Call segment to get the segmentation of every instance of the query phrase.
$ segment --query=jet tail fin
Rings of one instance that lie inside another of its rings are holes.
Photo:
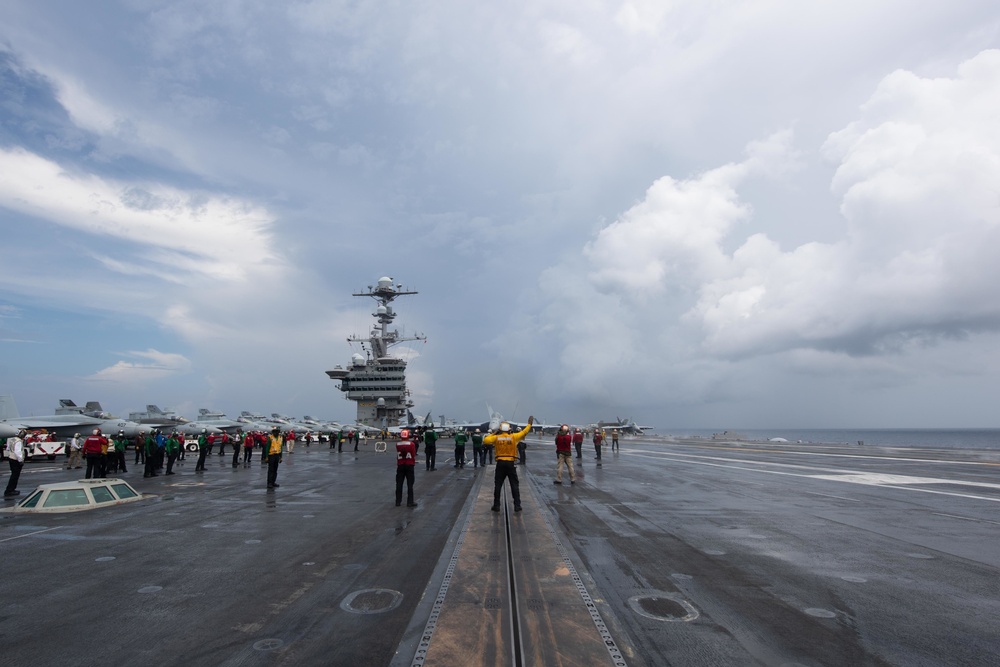
[[[78,414],[83,414],[84,408],[77,406],[73,400],[69,399],[59,399],[58,406],[55,410],[55,414],[60,415],[71,414],[69,415]]]
[[[20,417],[12,394],[8,394],[4,395],[0,395],[0,420],[16,419]]]

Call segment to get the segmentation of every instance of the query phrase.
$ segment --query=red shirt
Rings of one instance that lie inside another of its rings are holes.
[[[576,431],[572,436],[573,442],[582,444],[584,436],[582,431]]]
[[[100,454],[107,447],[108,441],[104,436],[98,435],[91,435],[86,438],[83,447],[84,455],[93,453]]]
[[[568,433],[562,433],[557,435],[555,439],[556,448],[557,452],[571,453],[572,449],[572,436]]]
[[[408,440],[403,440],[396,443],[397,457],[397,465],[402,466],[415,466],[417,451],[416,444]]]

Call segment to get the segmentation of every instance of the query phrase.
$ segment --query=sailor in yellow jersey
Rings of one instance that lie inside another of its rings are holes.
[[[276,481],[278,467],[282,459],[283,445],[283,438],[280,429],[276,426],[272,430],[267,447],[268,456],[267,489],[276,488],[280,486]]]
[[[528,423],[520,432],[511,432],[511,427],[509,423],[503,422],[498,433],[493,433],[486,436],[483,442],[485,446],[495,446],[496,471],[495,476],[494,501],[491,510],[495,512],[500,512],[500,495],[505,479],[509,479],[515,513],[522,510],[519,491],[519,483],[516,467],[516,461],[518,457],[518,443],[530,432],[533,421],[533,416],[528,418]]]

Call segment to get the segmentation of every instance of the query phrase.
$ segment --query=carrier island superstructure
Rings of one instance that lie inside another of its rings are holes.
[[[339,389],[346,394],[346,398],[357,403],[356,423],[379,428],[394,426],[407,419],[407,413],[413,405],[406,383],[405,374],[407,363],[404,359],[390,353],[391,347],[406,341],[427,340],[423,335],[405,337],[400,335],[398,330],[389,328],[396,316],[390,303],[399,296],[416,295],[416,291],[405,290],[402,285],[396,285],[391,277],[381,277],[375,287],[368,286],[367,291],[351,294],[358,297],[370,297],[378,303],[373,316],[376,320],[367,337],[352,335],[347,339],[349,343],[360,343],[364,354],[358,353],[353,354],[348,368],[337,366],[325,373],[332,379],[340,382]]]

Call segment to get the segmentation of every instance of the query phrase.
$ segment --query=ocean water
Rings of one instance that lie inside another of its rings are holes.
[[[749,440],[764,441],[774,438],[784,438],[792,442],[823,443],[845,443],[856,444],[861,440],[867,445],[922,448],[986,449],[1000,449],[1000,429],[737,429],[681,429],[657,428],[654,433],[682,437],[699,437],[710,438],[715,434],[728,430],[732,434],[739,434]]]

